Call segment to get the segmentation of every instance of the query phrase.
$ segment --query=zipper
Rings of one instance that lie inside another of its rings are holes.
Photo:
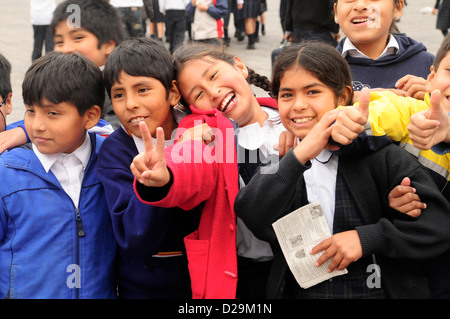
[[[85,234],[84,230],[80,213],[78,208],[76,208],[76,217],[77,231],[78,237],[84,237],[85,235]]]

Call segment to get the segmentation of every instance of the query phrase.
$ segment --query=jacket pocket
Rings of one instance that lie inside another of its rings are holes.
[[[208,268],[209,250],[209,240],[198,240],[198,231],[194,231],[194,232],[186,236],[184,240],[188,262],[188,267],[191,280],[192,295],[193,299],[202,299],[205,297],[206,283],[207,272]]]

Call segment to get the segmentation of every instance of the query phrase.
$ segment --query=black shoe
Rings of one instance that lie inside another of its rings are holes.
[[[244,40],[245,36],[240,33],[237,38],[237,40],[241,42],[242,41]]]
[[[250,42],[247,46],[247,49],[251,50],[255,49],[255,44],[250,44]]]

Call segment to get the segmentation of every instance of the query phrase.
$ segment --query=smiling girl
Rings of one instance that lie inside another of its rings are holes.
[[[417,298],[429,296],[427,280],[411,270],[421,270],[419,263],[437,256],[448,248],[448,233],[442,226],[450,223],[447,211],[449,204],[434,185],[433,181],[423,167],[398,146],[390,144],[372,153],[367,154],[353,153],[338,155],[329,151],[333,149],[328,142],[340,109],[336,109],[339,104],[348,104],[352,97],[351,79],[347,63],[333,47],[322,43],[309,43],[289,47],[279,56],[273,70],[273,93],[277,98],[282,124],[301,141],[280,160],[278,172],[271,174],[256,173],[248,184],[240,190],[235,202],[235,212],[258,237],[269,242],[274,252],[274,260],[268,286],[269,298]],[[319,201],[330,230],[333,235],[312,248],[310,253],[317,256],[317,267],[330,260],[328,271],[347,269],[348,274],[325,281],[307,289],[302,289],[291,274],[272,227],[273,222],[302,206]],[[427,213],[422,214],[420,219],[412,220],[389,207],[387,196],[393,187],[399,185],[404,176],[409,176],[421,199],[427,198]],[[367,272],[367,267],[376,264],[381,273],[380,285],[370,288],[367,283],[372,272]]]
[[[340,41],[338,48],[349,64],[355,91],[363,87],[396,89],[396,83],[400,82],[398,88],[408,91],[411,85],[404,76],[411,75],[416,83],[424,84],[435,56],[428,52],[424,45],[407,36],[396,31],[395,24],[403,15],[404,0],[334,0],[335,20],[339,25],[346,37]]]

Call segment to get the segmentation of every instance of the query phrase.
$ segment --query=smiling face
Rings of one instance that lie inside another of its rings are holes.
[[[101,110],[98,106],[94,106],[85,112],[83,116],[80,115],[77,108],[73,104],[66,102],[55,104],[44,98],[40,106],[31,105],[26,107],[26,111],[24,119],[25,128],[30,139],[42,154],[71,153],[83,144],[86,137],[86,131],[94,126],[100,119]]]
[[[54,40],[55,44],[55,51],[66,53],[79,53],[92,61],[99,67],[103,66],[108,56],[115,47],[115,42],[111,41],[98,46],[98,38],[92,33],[82,28],[72,28],[68,26],[65,20],[57,24],[55,28]]]
[[[145,121],[152,136],[155,137],[157,127],[163,127],[166,139],[170,139],[172,132],[176,127],[173,117],[172,109],[172,105],[176,105],[180,99],[180,95],[176,86],[172,84],[168,99],[166,90],[162,83],[158,80],[152,77],[136,76],[132,76],[121,70],[118,81],[111,86],[111,100],[114,111],[123,126],[130,132],[137,137],[141,137],[139,126],[139,121]]]
[[[256,110],[259,106],[247,81],[248,71],[244,64],[236,57],[234,59],[235,65],[210,57],[206,57],[201,59],[193,59],[187,62],[179,73],[177,78],[180,90],[186,102],[200,110],[209,110],[216,109],[222,112],[228,118],[230,118],[237,122],[240,127],[255,122]]]
[[[335,4],[335,19],[339,24],[342,31],[358,49],[370,57],[375,58],[380,55],[386,46],[391,25],[396,17],[398,20],[402,16],[404,4],[403,0],[396,1],[392,0],[338,0]]]
[[[280,80],[280,86],[278,96],[278,105],[281,121],[284,127],[296,136],[303,139],[309,132],[319,121],[326,112],[332,110],[339,104],[345,103],[348,98],[349,89],[345,91],[342,97],[337,98],[334,92],[322,82],[313,74],[300,67],[292,67],[284,72]]]
[[[427,91],[431,92],[437,89],[441,91],[441,105],[445,110],[446,112],[450,112],[450,50],[441,61],[437,70],[436,71],[432,65],[431,72],[428,78],[427,85]]]

